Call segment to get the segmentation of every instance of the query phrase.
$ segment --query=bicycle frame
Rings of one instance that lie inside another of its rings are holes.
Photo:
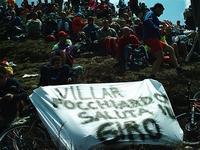
[[[197,130],[198,126],[198,124],[199,123],[195,122],[195,112],[197,111],[195,111],[197,107],[196,108],[195,102],[199,101],[197,100],[199,99],[189,99],[190,103],[190,113],[188,113],[192,116],[190,116],[190,120],[186,126],[185,126],[188,131],[193,131]]]

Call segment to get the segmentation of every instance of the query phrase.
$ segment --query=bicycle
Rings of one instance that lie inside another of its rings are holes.
[[[52,144],[49,144],[50,140],[51,140],[49,135],[43,125],[35,109],[31,108],[31,112],[29,116],[24,117],[16,122],[13,123],[11,127],[3,131],[0,135],[0,149],[3,150],[8,150],[12,149],[17,150],[27,149],[31,150],[36,149],[47,149]],[[48,146],[47,144],[48,142]]]
[[[177,119],[181,128],[182,128],[184,134],[183,139],[183,143],[184,145],[188,145],[192,146],[200,144],[200,130],[199,126],[200,122],[200,91],[195,94],[194,94],[193,98],[191,98],[190,83],[188,83],[187,94],[186,96],[189,102],[188,111],[189,112],[182,113],[176,116]]]

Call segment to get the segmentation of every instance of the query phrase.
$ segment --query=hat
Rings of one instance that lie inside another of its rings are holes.
[[[149,8],[152,10],[159,7],[160,8],[164,8],[164,6],[160,3],[156,3],[153,7]]]
[[[63,31],[59,31],[58,36],[59,37],[66,36],[67,34],[67,33]]]
[[[79,12],[75,15],[78,16],[83,16],[81,12]]]
[[[0,62],[0,65],[4,65],[8,66],[9,64],[6,60],[2,60],[4,61]]]

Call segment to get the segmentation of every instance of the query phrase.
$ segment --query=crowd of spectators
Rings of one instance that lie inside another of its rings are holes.
[[[26,38],[36,39],[40,38],[44,38],[44,41],[57,41],[58,43],[53,46],[52,52],[50,55],[50,65],[52,65],[51,61],[55,55],[59,55],[62,60],[62,65],[67,64],[71,67],[73,66],[73,59],[75,54],[88,51],[100,51],[110,57],[117,57],[117,62],[125,56],[119,56],[119,50],[121,55],[123,50],[127,49],[127,46],[121,44],[122,39],[130,39],[134,37],[135,41],[139,41],[140,45],[144,46],[147,52],[151,54],[151,48],[145,44],[144,37],[144,18],[152,9],[148,8],[145,2],[138,2],[138,0],[129,0],[126,5],[123,0],[119,0],[118,6],[116,6],[108,0],[68,0],[64,2],[61,0],[51,0],[48,4],[48,0],[39,0],[36,4],[27,0],[23,0],[20,7],[15,3],[10,4],[8,3],[4,6],[1,7],[0,16],[2,29],[1,38],[19,40]],[[184,60],[187,56],[188,50],[191,46],[191,41],[193,41],[196,33],[194,27],[189,20],[191,17],[191,7],[189,7],[183,14],[187,24],[185,26],[181,24],[179,20],[174,24],[167,20],[158,23],[158,28],[163,32],[155,33],[163,42],[171,47],[175,54],[176,59],[180,62]],[[169,56],[169,52],[163,54]],[[135,44],[133,43],[128,43],[130,49],[130,44]],[[133,50],[139,46],[134,46]],[[189,34],[185,34],[186,30]]]

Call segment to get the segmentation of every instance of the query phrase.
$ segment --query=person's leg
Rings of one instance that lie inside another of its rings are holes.
[[[125,61],[128,61],[131,53],[133,49],[132,48],[131,46],[126,46],[123,52],[123,54],[124,58],[121,58]]]
[[[136,49],[140,49],[143,54],[145,55],[146,59],[149,59],[148,53],[147,52],[144,46],[145,45],[141,45]]]
[[[40,76],[41,74],[40,79],[39,85],[42,86],[46,86],[51,84],[50,81],[50,74],[49,67],[47,65],[43,65],[40,70]]]
[[[67,55],[66,57],[67,53],[66,52],[61,50],[60,52],[60,56],[62,59],[62,65],[66,64]]]
[[[169,53],[170,60],[172,64],[176,69],[177,73],[179,76],[183,75],[189,71],[186,69],[181,68],[179,65],[175,56],[174,50],[171,46],[167,45],[164,49],[164,51]]]
[[[108,55],[111,55],[112,51],[111,40],[110,38],[106,38],[105,42],[106,46],[106,51]]]
[[[7,37],[11,37],[11,36],[14,31],[14,28],[10,25],[8,24],[5,26],[6,30]]]
[[[156,76],[156,74],[160,67],[164,59],[163,51],[158,51],[154,53],[153,52],[153,56],[154,56],[156,60],[154,62],[152,66],[151,76]]]
[[[178,51],[181,56],[185,59],[185,58],[187,55],[187,46],[185,42],[180,42],[178,47]]]
[[[123,56],[122,61],[123,62],[120,62],[125,64],[125,68],[126,70],[130,69],[128,63],[128,62],[130,59],[131,52],[133,51],[132,47],[130,46],[126,46],[123,52],[122,58]]]
[[[156,38],[150,38],[145,40],[145,44],[149,47],[150,47],[152,53],[155,59],[155,60],[152,66],[152,70],[151,73],[150,78],[154,78],[155,79],[157,71],[158,71],[164,59],[163,50],[165,48],[166,44],[158,39]]]
[[[179,65],[176,58],[174,49],[172,48],[174,47],[172,47],[168,45],[164,47],[166,48],[163,49],[164,52],[168,52],[170,60],[170,61],[175,68],[178,68],[179,66]]]
[[[70,45],[63,51],[62,50],[63,55],[62,53],[63,57],[65,63],[62,65],[67,64],[71,67],[72,67],[73,63],[73,55],[72,57],[73,53],[73,47],[74,46]]]
[[[178,58],[179,58],[179,54],[178,47],[177,43],[173,43],[171,46],[173,47],[175,53],[175,57]]]
[[[101,42],[101,46],[102,48],[106,48],[106,52],[109,56],[110,55],[112,51],[111,46],[110,39],[109,38],[105,38],[107,39],[103,39],[105,40]]]
[[[60,73],[57,79],[56,83],[58,83],[60,85],[67,84],[68,83],[68,79],[70,76],[70,69],[69,65],[65,64],[66,65],[63,65],[60,71]]]
[[[117,48],[116,38],[110,38],[111,51],[113,54],[114,56],[116,54]]]

